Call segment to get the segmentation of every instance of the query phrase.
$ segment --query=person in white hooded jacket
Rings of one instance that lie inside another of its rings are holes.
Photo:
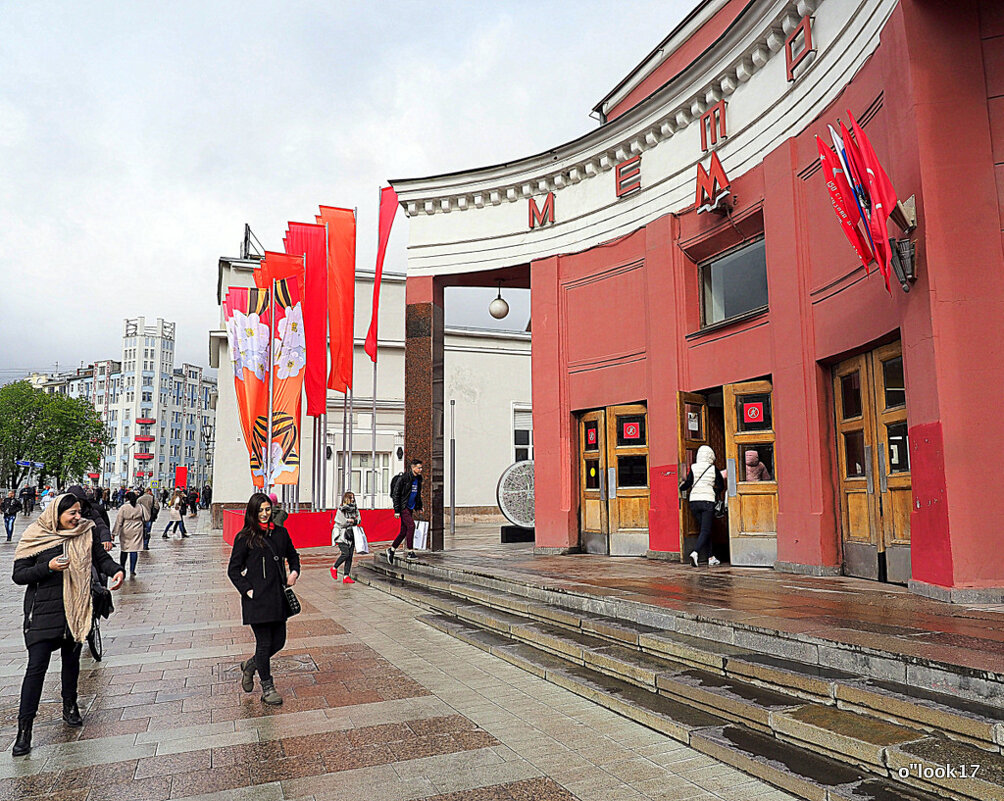
[[[711,446],[701,445],[697,452],[694,463],[688,471],[686,478],[680,483],[679,488],[681,492],[689,490],[689,502],[691,511],[701,527],[695,550],[689,554],[694,566],[698,566],[700,557],[706,550],[709,556],[708,563],[710,567],[721,563],[711,554],[710,543],[714,518],[714,508],[718,493],[724,491],[725,485],[720,472],[715,465],[715,454]]]

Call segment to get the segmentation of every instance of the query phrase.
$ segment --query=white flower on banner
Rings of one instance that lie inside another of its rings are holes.
[[[235,378],[242,379],[244,365],[240,349],[239,336],[238,331],[239,323],[235,318],[238,312],[234,312],[235,316],[226,320],[226,329],[230,356]]]
[[[254,371],[259,380],[265,380],[267,374],[269,359],[269,327],[262,323],[257,313],[251,313],[245,316],[235,312],[235,318],[238,322],[238,341],[243,365]]]
[[[284,318],[280,323],[281,333],[285,346],[296,348],[305,348],[305,337],[303,324],[302,305],[298,303],[288,309]]]
[[[305,350],[301,347],[286,347],[284,341],[282,349],[277,349],[276,358],[277,378],[284,379],[292,377],[298,374],[301,369],[305,366]]]

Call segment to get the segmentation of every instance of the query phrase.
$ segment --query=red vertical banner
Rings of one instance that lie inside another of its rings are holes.
[[[175,487],[187,487],[187,466],[176,466],[175,471]]]
[[[380,202],[378,244],[376,259],[371,321],[365,342],[365,351],[370,357],[375,363],[377,356],[379,296],[385,255],[393,222],[399,203],[395,190],[389,186],[381,189]]]
[[[316,224],[290,222],[285,244],[287,254],[304,257],[305,269],[304,291],[302,295],[302,324],[305,336],[306,352],[306,363],[303,381],[306,390],[307,414],[313,418],[325,413],[326,407],[326,388],[325,381],[327,370],[328,280],[325,226]]]
[[[328,321],[331,361],[327,384],[328,389],[345,392],[352,386],[353,373],[354,319],[356,227],[355,214],[353,210],[320,205],[320,212],[316,219],[327,227],[328,249],[327,263],[328,273]]]
[[[264,484],[297,484],[299,480],[300,446],[301,397],[309,356],[308,345],[302,321],[301,297],[295,280],[291,278],[275,282],[275,297],[271,307],[275,312],[274,333],[272,341],[272,424],[269,432],[267,412],[257,420],[253,434],[262,452],[262,479]]]

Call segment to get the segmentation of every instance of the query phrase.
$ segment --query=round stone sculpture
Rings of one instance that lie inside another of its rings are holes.
[[[533,460],[519,461],[507,468],[501,475],[497,489],[497,499],[498,505],[503,514],[513,525],[525,528],[534,528],[534,483]]]

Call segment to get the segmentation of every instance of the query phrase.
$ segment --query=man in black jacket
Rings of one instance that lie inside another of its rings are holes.
[[[0,512],[2,512],[7,536],[7,541],[10,542],[13,535],[17,512],[21,510],[21,504],[15,496],[14,490],[10,490],[6,498],[0,502]]]
[[[414,511],[423,509],[421,496],[423,463],[420,459],[412,459],[409,464],[409,468],[403,473],[393,489],[392,498],[395,516],[400,518],[401,522],[400,533],[387,551],[387,558],[389,563],[393,565],[395,549],[399,547],[402,541],[406,541],[408,549],[407,559],[414,559],[413,541],[415,528]]]

